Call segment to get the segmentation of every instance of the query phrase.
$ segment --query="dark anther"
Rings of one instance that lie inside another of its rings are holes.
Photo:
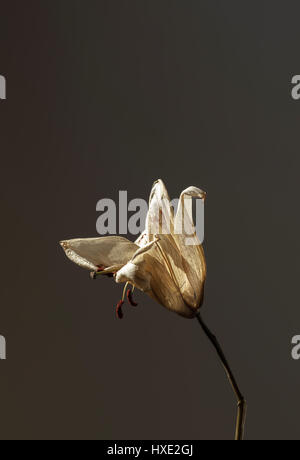
[[[122,319],[123,318],[123,314],[122,307],[124,303],[125,302],[121,300],[118,304],[116,310],[116,314],[119,319]]]
[[[133,300],[133,296],[132,291],[130,288],[127,292],[127,298],[130,304],[131,305],[135,307],[139,305]]]

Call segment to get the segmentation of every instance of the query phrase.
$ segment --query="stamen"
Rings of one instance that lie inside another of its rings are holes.
[[[118,318],[121,319],[122,319],[124,315],[123,314],[122,306],[124,305],[125,301],[125,297],[127,288],[129,283],[127,282],[124,288],[123,293],[122,299],[120,301],[117,305],[116,312]]]
[[[123,319],[123,314],[122,307],[124,303],[124,302],[122,299],[117,305],[116,312],[116,316],[117,314],[118,319]]]
[[[102,274],[100,273],[106,269],[106,268],[108,268],[103,265],[99,265],[97,266],[98,268],[97,273],[100,274]],[[105,273],[104,276],[111,277],[115,276],[114,275],[114,273]]]
[[[91,279],[96,279],[97,277],[101,275],[109,277],[114,277],[115,274],[113,273],[103,273],[103,271],[108,267],[106,267],[102,265],[97,265],[98,268],[97,271],[91,272],[90,275]]]
[[[134,301],[133,297],[132,293],[133,295],[133,290],[129,289],[127,292],[127,298],[131,306],[132,305],[134,307],[138,306],[138,304]]]
[[[125,285],[123,292],[122,301],[124,302],[126,294],[127,289],[129,284],[129,283],[128,281]]]

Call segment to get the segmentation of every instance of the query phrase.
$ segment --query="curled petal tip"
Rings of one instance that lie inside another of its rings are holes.
[[[192,191],[192,195],[194,194],[196,196],[198,195],[199,198],[205,200],[206,198],[207,193],[201,189],[199,189],[195,188],[196,194],[193,190],[193,186],[191,189]]]
[[[93,281],[94,280],[97,278],[97,272],[93,271],[95,272],[90,272],[90,277]]]

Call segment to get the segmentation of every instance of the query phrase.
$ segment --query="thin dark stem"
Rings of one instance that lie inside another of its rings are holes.
[[[204,322],[199,312],[196,317],[202,328],[217,352],[218,355],[226,372],[227,376],[237,398],[238,402],[238,412],[236,425],[235,440],[243,440],[244,434],[244,429],[246,414],[246,409],[247,407],[246,402],[240,390],[226,358],[220,344],[215,336],[209,329]]]

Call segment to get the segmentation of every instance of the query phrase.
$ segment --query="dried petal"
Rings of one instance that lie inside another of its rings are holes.
[[[125,238],[114,236],[108,236],[106,237],[83,239],[76,239],[64,241],[60,243],[69,259],[83,268],[85,268],[91,271],[97,271],[99,266],[107,268],[106,270],[113,266],[115,271],[127,263],[132,257],[138,248],[139,247]]]

